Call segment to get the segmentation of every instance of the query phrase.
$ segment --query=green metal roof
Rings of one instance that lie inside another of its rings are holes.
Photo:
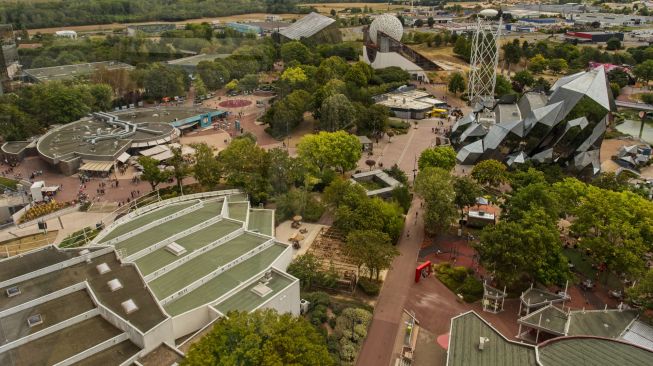
[[[222,273],[198,288],[164,307],[171,316],[175,316],[202,305],[210,302],[218,298],[239,285],[244,281],[261,272],[271,265],[287,247],[287,245],[277,243],[266,249],[226,271]]]
[[[196,200],[185,202],[179,204],[167,206],[141,214],[135,218],[120,225],[114,229],[98,242],[102,243],[134,230],[137,229],[154,221],[170,215],[189,207],[199,202]]]
[[[566,313],[554,306],[547,306],[519,319],[519,323],[529,326],[538,328],[561,335],[565,335],[566,326],[568,317]]]
[[[542,366],[615,366],[625,365],[632,366],[648,366],[653,365],[653,352],[629,344],[606,339],[579,337],[552,340],[542,345],[538,349],[539,361]]]
[[[292,283],[294,281],[286,276],[281,275],[277,273],[273,273],[271,280],[265,285],[273,291],[264,296],[260,296],[252,291],[253,288],[260,284],[258,281],[242,289],[225,300],[216,305],[215,308],[222,313],[226,314],[230,311],[234,310],[243,311],[252,311],[269,299]]]
[[[233,203],[230,199],[229,208],[229,214],[230,218],[241,221],[245,221],[247,217],[249,206],[249,202],[239,202]]]
[[[250,210],[249,215],[248,230],[259,232],[263,234],[271,236],[273,232],[274,220],[274,210],[260,210]]]
[[[469,312],[452,319],[447,365],[454,366],[536,366],[535,350],[532,346],[509,341],[474,312]],[[481,336],[490,339],[485,343],[483,351],[479,350],[479,342]]]
[[[570,323],[568,332],[568,336],[581,335],[611,338],[617,338],[637,316],[637,312],[633,311],[624,311],[612,310],[604,311],[595,310],[591,311],[574,311],[570,313]]]
[[[184,254],[177,256],[169,252],[165,247],[154,251],[151,253],[136,260],[135,262],[144,276],[149,274],[192,253],[194,251],[201,248],[222,237],[241,228],[242,225],[232,221],[225,220],[221,220],[209,226],[174,241],[183,247],[187,250]]]
[[[163,299],[171,295],[222,266],[240,257],[249,251],[257,247],[269,239],[249,234],[243,234],[205,253],[194,258],[148,283],[148,284],[158,299]],[[240,281],[247,281],[248,277],[238,279]]]

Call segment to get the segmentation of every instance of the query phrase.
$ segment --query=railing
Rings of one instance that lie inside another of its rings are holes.
[[[161,268],[154,272],[144,276],[144,281],[148,282],[152,281],[168,272],[173,270],[204,253],[214,249],[244,233],[244,228],[240,228],[235,231],[228,234],[214,241],[203,247],[193,251],[187,255]]]
[[[274,240],[270,239],[260,245],[237,258],[218,268],[210,273],[195,281],[173,294],[161,300],[160,303],[165,306],[181,297],[182,297],[189,293],[233,267],[251,258],[266,249],[274,245]]]
[[[87,284],[85,282],[81,282],[71,286],[49,293],[43,296],[20,304],[0,312],[0,318],[2,318],[30,308],[44,303],[53,300],[87,288]]]
[[[111,253],[115,250],[111,247],[107,247],[101,249],[95,250],[85,255],[72,258],[50,266],[39,269],[23,275],[0,282],[0,288],[5,288],[15,284],[53,272],[85,261],[89,258],[95,258],[110,253]]]
[[[114,337],[104,341],[75,355],[53,365],[54,366],[66,366],[74,364],[96,354],[116,345],[124,341],[129,340],[129,336],[125,333],[122,333]]]
[[[57,217],[73,212],[79,211],[79,204],[64,208],[43,216],[34,219],[27,222],[19,223],[21,224],[16,224],[17,227],[22,229],[22,228],[37,224],[37,223],[42,221],[44,222]]]
[[[196,210],[203,207],[203,201],[199,201],[199,202],[184,209],[167,216],[161,218],[153,221],[134,230],[128,232],[102,243],[104,245],[114,245],[117,243],[139,234],[151,228],[184,215],[188,213]]]

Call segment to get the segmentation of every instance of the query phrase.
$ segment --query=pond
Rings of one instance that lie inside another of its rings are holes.
[[[622,133],[630,135],[634,137],[638,137],[649,144],[653,144],[653,121],[649,120],[643,122],[635,120],[626,120],[616,126],[616,130]]]

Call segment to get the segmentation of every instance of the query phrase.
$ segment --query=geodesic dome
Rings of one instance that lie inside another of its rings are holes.
[[[369,28],[368,32],[369,38],[373,44],[377,44],[377,31],[380,31],[384,33],[395,40],[400,41],[402,37],[403,33],[403,26],[401,22],[398,18],[393,15],[389,14],[382,14],[382,15],[374,19]]]

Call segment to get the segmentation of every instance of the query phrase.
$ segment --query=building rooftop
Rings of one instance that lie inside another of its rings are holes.
[[[274,211],[270,210],[260,209],[250,210],[249,217],[248,226],[248,230],[261,233],[265,235],[274,236]]]
[[[197,66],[200,62],[205,61],[213,61],[217,59],[222,59],[227,58],[231,54],[223,54],[217,53],[203,54],[205,53],[196,55],[167,61],[167,64],[175,66],[182,66],[193,67]]]
[[[609,338],[618,338],[624,331],[637,317],[637,312],[630,310],[619,311],[615,310],[601,311],[603,310],[593,310],[591,311],[572,311],[569,316],[570,318],[568,330],[568,335],[573,336],[580,335],[584,335]]]
[[[557,338],[544,343],[538,347],[538,356],[541,366],[548,366],[585,365],[602,366],[626,365],[637,366],[644,366],[653,364],[653,352],[638,347],[634,345],[613,340],[588,337],[566,337],[562,338]]]
[[[104,61],[99,62],[65,65],[49,67],[28,69],[24,70],[24,73],[33,80],[40,82],[55,80],[62,80],[71,79],[78,76],[85,76],[89,75],[99,68],[104,67],[110,70],[123,69],[131,70],[135,67],[124,63],[116,61]]]
[[[312,12],[307,15],[299,19],[284,29],[280,30],[280,34],[292,40],[299,40],[303,38],[309,38],[335,22],[335,19],[330,18],[314,12]]]
[[[451,321],[451,327],[447,362],[447,366],[467,366],[471,365],[480,366],[520,366],[537,365],[535,357],[535,347],[508,340],[493,327],[474,312],[471,311],[455,317]],[[487,338],[482,350],[479,350],[480,338]]]
[[[262,284],[258,281],[253,283],[237,292],[236,294],[214,305],[215,308],[223,314],[236,310],[241,311],[252,311],[256,309],[271,298],[273,294],[278,292],[291,285],[294,279],[284,274],[274,271],[265,285],[271,291],[268,293],[263,295],[254,291],[256,287]]]

